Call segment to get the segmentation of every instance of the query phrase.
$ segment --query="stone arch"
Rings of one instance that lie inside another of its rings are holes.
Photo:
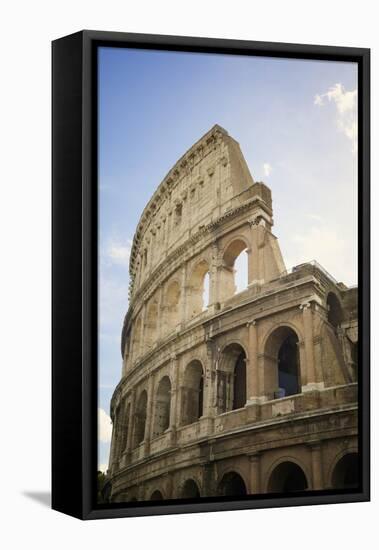
[[[171,393],[171,384],[169,376],[165,375],[161,379],[158,385],[155,401],[154,426],[153,431],[153,437],[156,437],[161,434],[169,428],[170,422]]]
[[[292,325],[288,324],[282,324],[273,328],[265,338],[263,347],[264,353],[264,393],[270,399],[284,397],[297,394],[301,392],[301,374],[299,344],[299,335]]]
[[[340,326],[343,319],[343,312],[341,303],[339,299],[334,291],[330,291],[327,295],[326,299],[327,311],[327,318],[330,325],[336,330]]]
[[[310,486],[309,480],[306,474],[305,469],[299,462],[299,461],[291,457],[285,457],[276,462],[271,468],[267,477],[266,492],[285,493],[304,491],[309,490]]]
[[[218,489],[217,491],[220,496],[243,496],[248,495],[247,486],[241,474],[236,472],[235,470],[230,470],[222,476],[221,480],[218,485]]]
[[[189,320],[200,314],[208,307],[209,303],[209,264],[205,259],[201,259],[195,266],[190,275],[187,292],[188,314]],[[208,277],[208,289],[206,287],[207,275]],[[208,290],[208,294],[207,298],[205,295],[207,289]]]
[[[150,347],[154,345],[157,340],[158,318],[158,302],[156,298],[154,298],[148,303],[146,313],[145,329],[144,338],[146,345]]]
[[[357,450],[353,449],[345,450],[338,454],[334,461],[329,474],[329,486],[334,489],[347,489],[358,488],[359,484],[359,458]]]
[[[166,332],[171,332],[175,330],[180,320],[180,306],[181,294],[180,285],[177,280],[172,280],[167,286],[165,294],[165,328]]]
[[[144,441],[145,435],[146,426],[147,406],[147,394],[146,390],[143,390],[138,399],[135,413],[134,424],[134,445],[135,447]]]
[[[218,401],[218,408],[220,412],[224,412],[241,408],[246,404],[247,395],[246,380],[246,370],[247,354],[243,345],[238,342],[228,342],[221,351],[221,367],[218,371],[217,389]]]
[[[236,263],[241,255],[249,250],[249,244],[245,238],[241,236],[235,236],[224,248],[222,256],[222,263],[220,271],[220,297],[222,302],[233,296],[237,292],[239,292],[248,286],[248,260],[247,253],[244,259],[243,266],[241,266],[243,273],[238,273],[236,269]]]
[[[197,421],[203,416],[204,404],[204,371],[202,363],[198,360],[194,359],[186,367],[184,373],[182,391],[182,402],[181,406],[182,418],[182,425],[187,425]]]
[[[180,493],[181,493],[181,498],[200,498],[200,492],[198,484],[193,478],[187,478],[182,485]]]
[[[157,490],[154,490],[149,499],[151,501],[160,501],[164,500],[164,498],[162,493],[160,490],[156,489]]]

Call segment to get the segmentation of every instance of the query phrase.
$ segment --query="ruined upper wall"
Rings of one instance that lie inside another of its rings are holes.
[[[216,125],[185,153],[168,173],[145,208],[141,217],[134,237],[130,262],[130,275],[133,282],[132,292],[139,288],[153,270],[164,260],[166,256],[182,244],[204,226],[214,221],[227,212],[245,202],[255,195],[259,195],[271,211],[271,191],[262,184],[255,184],[237,142],[220,126]]]

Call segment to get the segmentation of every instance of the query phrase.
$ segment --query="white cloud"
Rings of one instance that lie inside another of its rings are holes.
[[[108,464],[99,464],[98,466],[98,470],[104,473],[108,470]]]
[[[328,91],[322,94],[316,94],[314,98],[314,104],[320,107],[324,106],[326,101],[335,103],[337,111],[337,126],[351,142],[353,154],[357,152],[357,132],[358,128],[357,119],[357,88],[348,92],[341,83],[336,83],[334,86],[330,87]]]
[[[287,251],[286,266],[290,268],[301,263],[308,262],[315,260],[325,268],[334,278],[348,285],[356,284],[357,280],[357,269],[350,246],[344,235],[340,235],[336,230],[320,225],[315,224],[303,233],[294,235]]]
[[[106,255],[110,260],[113,263],[127,266],[129,262],[130,255],[132,242],[129,238],[126,242],[122,242],[113,240],[110,240],[106,249]]]
[[[103,409],[99,407],[98,410],[98,440],[104,443],[107,443],[111,441],[112,431],[112,423],[111,419]]]
[[[266,177],[270,176],[270,175],[272,171],[272,167],[269,163],[265,163],[263,164],[263,168],[264,176]]]

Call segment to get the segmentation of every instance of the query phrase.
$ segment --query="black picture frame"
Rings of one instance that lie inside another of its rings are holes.
[[[367,501],[370,497],[370,209],[370,49],[359,48],[292,44],[94,31],[85,30],[52,42],[52,151],[53,163],[52,174],[53,192],[52,201],[53,223],[52,275],[53,281],[52,302],[52,508],[81,519],[91,519],[291,506]],[[136,48],[325,60],[352,61],[358,63],[358,93],[359,269],[359,353],[361,368],[359,375],[359,427],[361,483],[360,490],[310,491],[305,495],[285,496],[261,495],[231,500],[225,497],[196,500],[179,500],[162,503],[96,504],[97,482],[97,248],[97,48],[102,45]]]

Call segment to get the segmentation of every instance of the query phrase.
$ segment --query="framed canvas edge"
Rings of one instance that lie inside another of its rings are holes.
[[[370,184],[370,49],[356,48],[217,39],[93,31],[82,31],[71,36],[80,37],[82,61],[82,137],[80,157],[82,200],[82,230],[79,237],[82,244],[82,261],[80,273],[82,283],[82,341],[81,368],[75,370],[73,384],[81,387],[80,417],[81,447],[75,449],[81,476],[80,491],[72,498],[78,500],[73,510],[63,509],[54,505],[53,493],[53,508],[83,519],[94,519],[235,510],[275,507],[369,501],[370,497],[370,386],[369,372],[370,352],[370,249],[370,208],[369,204]],[[257,52],[261,55],[285,57],[289,55],[293,57],[351,60],[357,62],[360,70],[359,119],[359,152],[358,165],[360,189],[359,216],[360,242],[360,274],[359,278],[360,298],[360,334],[363,380],[360,386],[360,430],[363,460],[362,466],[363,490],[358,492],[309,495],[294,497],[275,497],[236,501],[198,502],[189,504],[171,503],[156,505],[104,507],[94,504],[94,474],[96,470],[97,443],[94,423],[97,417],[97,376],[94,372],[96,346],[93,340],[94,322],[93,308],[97,289],[93,277],[97,264],[97,244],[96,221],[93,174],[94,159],[92,152],[96,144],[93,125],[96,100],[93,96],[94,70],[93,49],[102,42],[122,43],[129,46],[171,48],[207,49],[234,53],[243,49],[250,55]],[[53,46],[58,42],[65,41],[67,37],[53,42]],[[53,305],[53,319],[55,314]]]

